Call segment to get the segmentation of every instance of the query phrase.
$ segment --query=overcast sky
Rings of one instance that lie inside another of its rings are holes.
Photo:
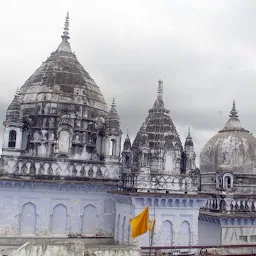
[[[22,1],[0,0],[1,32],[0,49],[0,119],[4,121],[6,108],[11,101],[17,88],[22,86],[25,81],[57,47],[61,40],[61,36],[67,10],[70,14],[70,43],[80,62],[100,87],[106,101],[110,105],[113,97],[115,97],[124,133],[129,126],[130,137],[133,139],[156,98],[157,82],[161,78],[164,83],[164,101],[183,142],[189,125],[196,149],[197,159],[205,143],[224,126],[232,106],[232,100],[235,99],[242,125],[252,132],[256,132],[256,111],[255,107],[256,81],[256,1],[252,0],[231,1],[225,0],[178,1],[166,0],[145,1],[133,0],[93,0],[70,1],[60,0],[26,0]]]

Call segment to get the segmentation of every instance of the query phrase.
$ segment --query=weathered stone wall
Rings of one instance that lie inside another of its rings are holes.
[[[105,192],[111,188],[106,186],[102,186],[79,184],[64,184],[59,181],[55,183],[26,182],[16,181],[8,181],[0,180],[0,236],[77,236],[81,235],[88,236],[114,236],[115,204],[110,196]]]
[[[108,255],[115,256],[131,256],[129,255],[137,256],[141,256],[140,252],[138,248],[131,247],[111,246],[91,246],[87,248],[83,243],[77,243],[53,244],[46,244],[28,243],[24,245],[16,251],[9,256],[110,256]]]

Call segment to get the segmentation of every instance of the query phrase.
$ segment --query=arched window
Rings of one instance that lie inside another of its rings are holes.
[[[232,189],[233,187],[233,175],[229,173],[225,174],[224,173],[223,180],[223,188],[226,189]]]
[[[97,233],[97,214],[96,207],[93,205],[92,205],[88,204],[90,205],[85,206],[83,211],[82,222],[82,234],[93,236],[95,236]]]
[[[29,202],[29,203],[24,204],[22,207],[21,215],[20,216],[20,233],[23,234],[34,234],[36,229],[36,223],[37,219],[36,210],[36,206],[32,203]]]
[[[190,226],[189,222],[185,221],[184,220],[181,224],[180,238],[180,244],[183,245],[189,246],[191,242],[191,233]]]
[[[67,153],[69,152],[70,136],[70,132],[66,130],[62,130],[61,132],[60,130],[59,137],[59,151],[62,153]]]
[[[16,131],[15,130],[11,130],[9,133],[9,138],[8,147],[13,148],[17,147],[16,146]]]
[[[67,211],[67,207],[62,204],[58,204],[53,208],[53,212],[51,218],[51,230],[52,234],[64,235],[67,231],[68,219]]]
[[[111,139],[110,144],[110,149],[109,154],[112,155],[116,155],[117,151],[116,153],[117,149],[117,143],[115,139]]]
[[[163,224],[161,238],[161,244],[167,246],[168,246],[172,245],[173,241],[173,227],[172,222],[171,222],[168,220],[164,221]]]

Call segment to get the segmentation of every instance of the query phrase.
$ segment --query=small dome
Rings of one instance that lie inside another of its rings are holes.
[[[171,112],[165,108],[163,100],[162,89],[162,81],[159,81],[157,98],[154,103],[153,108],[150,109],[148,115],[137,134],[133,143],[133,148],[139,148],[146,147],[153,150],[160,150],[160,148],[164,150],[170,149],[174,149],[174,144],[182,151],[183,148],[177,131],[169,114]]]
[[[249,133],[249,131],[243,128],[238,118],[237,113],[235,106],[235,103],[233,103],[233,107],[231,111],[230,117],[224,128],[208,141],[204,147],[200,155],[200,168],[202,173],[211,173],[215,172],[219,170],[223,171],[227,169],[235,174],[255,174],[256,160],[256,138]]]
[[[120,127],[120,119],[116,109],[115,99],[114,98],[111,107],[111,109],[108,114],[106,118],[106,130],[110,132],[115,132],[119,133],[121,132]]]
[[[140,128],[133,142],[131,150],[133,155],[133,165],[136,170],[143,168],[151,168],[152,171],[162,173],[171,173],[180,174],[182,166],[181,156],[183,151],[183,147],[180,140],[178,133],[174,124],[170,116],[170,111],[165,108],[163,100],[163,87],[162,81],[159,81],[158,88],[157,98],[155,101],[153,107],[149,111],[148,115]]]

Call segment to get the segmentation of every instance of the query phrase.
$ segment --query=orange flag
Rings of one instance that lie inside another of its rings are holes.
[[[142,211],[139,215],[134,218],[130,220],[130,223],[132,227],[132,238],[134,238],[143,234],[147,232],[149,228],[149,210],[148,205],[145,210]]]

